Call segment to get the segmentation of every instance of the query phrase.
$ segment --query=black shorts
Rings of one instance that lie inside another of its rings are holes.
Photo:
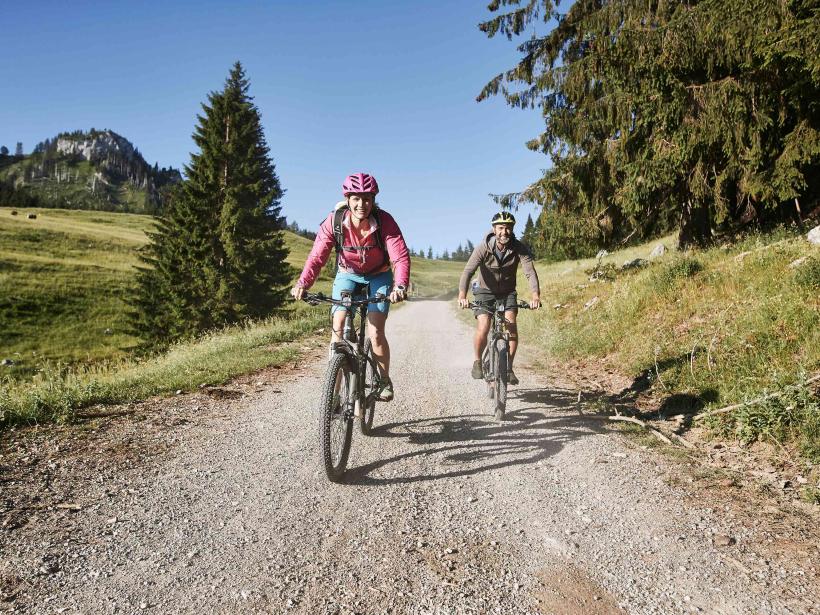
[[[496,302],[504,301],[505,310],[517,313],[518,307],[517,290],[507,294],[495,294],[483,288],[478,287],[473,289],[474,302],[488,306],[485,308],[472,307],[474,315],[477,318],[479,314],[491,314],[495,308]]]

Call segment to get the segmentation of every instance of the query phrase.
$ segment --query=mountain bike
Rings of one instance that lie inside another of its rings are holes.
[[[487,387],[488,397],[494,401],[492,405],[496,421],[500,421],[504,419],[506,408],[507,390],[510,360],[509,345],[509,333],[506,326],[511,323],[505,317],[506,308],[503,301],[497,301],[493,304],[481,302],[470,302],[469,307],[478,308],[492,314],[492,323],[488,336],[488,341],[481,358],[483,372]],[[517,304],[518,309],[530,309],[530,305],[522,301]]]
[[[345,472],[351,445],[354,419],[358,422],[362,435],[371,435],[379,386],[379,372],[370,340],[366,335],[367,309],[369,304],[390,300],[381,294],[369,299],[366,294],[367,285],[362,285],[352,292],[343,291],[339,300],[327,297],[321,293],[304,295],[303,300],[312,305],[317,305],[322,302],[347,307],[341,340],[332,344],[330,357],[324,381],[322,385],[319,409],[321,458],[327,476],[333,482],[341,482]],[[354,324],[358,314],[358,328]]]

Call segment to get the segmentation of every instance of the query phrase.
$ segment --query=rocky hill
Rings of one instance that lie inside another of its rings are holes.
[[[134,145],[127,139],[112,131],[92,129],[88,131],[65,132],[38,144],[30,156],[5,156],[0,159],[0,199],[2,204],[144,213],[155,213],[160,210],[168,188],[182,179],[178,170],[149,165]]]

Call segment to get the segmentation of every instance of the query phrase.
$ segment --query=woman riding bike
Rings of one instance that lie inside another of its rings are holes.
[[[311,251],[298,281],[291,291],[293,297],[299,301],[307,290],[312,286],[334,247],[337,251],[337,271],[332,290],[332,297],[340,300],[342,291],[353,291],[357,284],[368,284],[370,298],[380,294],[388,297],[391,303],[402,301],[405,297],[410,274],[410,260],[406,244],[398,225],[390,214],[379,208],[375,201],[379,188],[375,178],[367,173],[354,173],[344,180],[342,190],[345,200],[337,204],[336,209],[321,224]],[[385,325],[390,302],[382,301],[368,306],[368,333],[380,373],[379,399],[386,402],[393,399],[393,385],[389,376],[390,350],[385,334]],[[345,306],[334,306],[332,313],[333,322],[332,342],[340,341],[345,316]]]

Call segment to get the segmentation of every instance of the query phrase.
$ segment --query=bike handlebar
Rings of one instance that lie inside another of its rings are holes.
[[[471,302],[468,303],[468,307],[475,308],[479,308],[488,309],[495,306],[489,302],[483,303]],[[515,306],[521,309],[533,309],[529,304],[523,301],[521,301]]]
[[[327,296],[321,293],[304,293],[302,300],[311,305],[317,305],[322,302],[349,307],[355,307],[384,302],[392,303],[389,297],[380,293],[371,298],[359,299],[353,299],[353,297],[348,297],[340,299],[335,299]]]

